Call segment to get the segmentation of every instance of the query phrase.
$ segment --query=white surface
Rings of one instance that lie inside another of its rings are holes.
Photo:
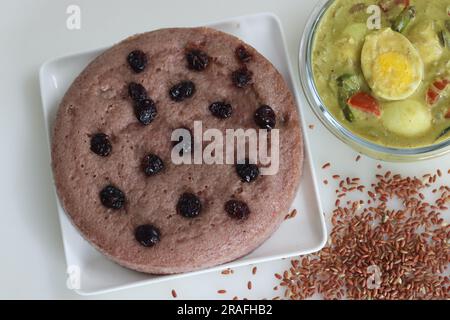
[[[196,272],[166,276],[156,275],[148,275],[132,271],[119,266],[105,257],[85,241],[71,223],[60,204],[57,204],[67,264],[69,266],[76,266],[80,268],[81,286],[76,292],[84,295],[111,292],[115,290],[134,287],[140,285],[147,285],[216,271],[291,257],[318,251],[324,246],[327,238],[325,225],[315,181],[312,173],[314,169],[308,160],[304,167],[304,174],[300,191],[293,203],[291,208],[303,213],[294,218],[284,222],[274,235],[260,247],[250,254],[237,260],[221,266]],[[281,73],[293,92],[295,87],[293,73],[289,66],[280,23],[273,14],[255,14],[207,25],[213,28],[227,32],[240,38],[252,45],[261,53],[270,60]],[[44,114],[49,140],[53,126],[55,116],[64,94],[77,75],[84,69],[87,64],[104,51],[104,48],[56,59],[45,63],[40,70],[40,80]]]
[[[39,93],[38,76],[39,65],[50,58],[110,45],[131,34],[166,26],[192,26],[239,15],[270,11],[278,15],[284,27],[291,63],[295,71],[297,64],[297,51],[304,23],[315,4],[315,0],[243,0],[214,1],[202,0],[142,1],[46,0],[2,1],[0,13],[0,39],[3,49],[0,53],[0,89],[2,94],[0,124],[0,198],[2,206],[0,229],[0,298],[84,298],[66,288],[65,260],[50,174],[48,147]],[[278,283],[272,275],[289,267],[289,260],[259,264],[256,276],[252,276],[250,266],[236,269],[234,275],[226,276],[215,273],[131,289],[94,297],[105,299],[117,298],[162,299],[171,298],[171,289],[175,288],[180,298],[230,298],[236,295],[249,298],[269,298],[279,294],[271,289]],[[354,160],[357,154],[330,135],[314,118],[307,105],[301,105],[306,122],[315,125],[312,135],[315,162],[319,167],[330,160],[332,168],[320,171],[318,182],[326,178],[330,181],[329,187],[319,183],[325,212],[329,212],[334,203],[334,185],[330,175],[337,173],[370,179],[377,171],[376,166],[379,162],[364,157],[356,164]],[[440,167],[444,173],[449,169],[450,157],[441,158],[416,164],[383,164],[383,170],[391,169],[405,174],[418,175]],[[82,29],[78,31],[66,30],[66,9],[69,4],[79,4],[82,11]],[[229,292],[225,295],[217,295],[217,289],[225,289]],[[252,280],[253,288],[250,292],[246,286],[247,280]],[[449,184],[448,176],[444,180]]]

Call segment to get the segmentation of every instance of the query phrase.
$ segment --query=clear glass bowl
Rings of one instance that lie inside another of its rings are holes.
[[[316,30],[324,14],[335,0],[320,0],[318,4],[314,9],[306,25],[300,45],[299,54],[299,70],[301,83],[307,100],[314,113],[330,132],[345,143],[357,151],[373,158],[388,161],[404,162],[422,160],[436,157],[444,154],[450,152],[450,139],[434,145],[417,148],[399,148],[385,147],[367,140],[358,136],[342,125],[325,106],[320,97],[314,81],[312,66],[312,49],[314,42]]]

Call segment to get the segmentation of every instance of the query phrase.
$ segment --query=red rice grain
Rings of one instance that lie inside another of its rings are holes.
[[[436,174],[423,176],[424,181],[415,177],[404,177],[387,172],[383,175],[378,175],[370,189],[351,178],[343,180],[337,193],[336,207],[331,217],[332,227],[329,244],[318,253],[307,255],[291,261],[292,267],[280,274],[276,273],[275,277],[280,281],[279,285],[284,288],[284,297],[297,300],[309,298],[318,293],[325,299],[371,299],[384,300],[433,299],[446,300],[450,299],[450,282],[447,270],[450,263],[450,225],[441,217],[442,213],[449,210],[447,204],[450,200],[450,186],[433,186],[442,172]],[[346,207],[341,207],[340,197],[349,182],[358,184],[357,190],[368,189],[369,200],[349,201]],[[374,267],[380,271],[380,281],[375,287],[369,286],[373,273],[368,267]],[[430,202],[425,201],[425,195],[435,189],[437,200]],[[399,209],[391,208],[389,203],[393,200],[400,203]]]
[[[329,163],[327,163],[323,165],[322,168],[322,169],[326,169],[330,167],[332,165]]]
[[[257,268],[255,265],[252,269],[252,273],[254,276],[257,272]]]

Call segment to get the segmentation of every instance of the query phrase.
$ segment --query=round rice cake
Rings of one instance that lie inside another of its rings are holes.
[[[109,258],[125,267],[152,274],[168,274],[186,272],[223,264],[248,254],[264,242],[281,225],[297,191],[303,163],[303,146],[298,113],[293,97],[282,77],[272,64],[254,49],[234,36],[208,28],[173,28],[164,29],[133,36],[110,48],[93,60],[75,80],[63,98],[55,121],[52,144],[52,164],[57,192],[65,211],[84,238]],[[274,175],[257,175],[258,167],[217,164],[173,164],[171,154],[174,144],[171,140],[173,130],[179,128],[193,129],[194,121],[202,121],[203,131],[214,127],[224,133],[226,129],[273,128],[280,130],[279,172]]]

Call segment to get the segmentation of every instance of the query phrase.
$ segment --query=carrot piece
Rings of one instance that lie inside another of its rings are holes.
[[[427,101],[428,105],[432,106],[436,104],[439,99],[440,96],[438,92],[436,92],[433,88],[429,88],[427,92]]]
[[[397,0],[395,1],[397,5],[402,5],[406,7],[409,7],[410,5],[410,0]]]
[[[395,5],[400,6],[404,6],[402,7],[406,8],[410,6],[410,0],[381,0],[378,4],[381,10],[386,13],[393,9]]]
[[[450,107],[449,107],[446,114],[445,113],[445,118],[448,119],[450,119]]]
[[[450,80],[447,78],[443,79],[441,79],[435,80],[431,86],[429,88],[427,92],[427,103],[431,106],[435,105],[439,100],[443,91],[447,88],[450,83]]]
[[[441,79],[443,80],[438,80],[433,83],[433,86],[437,89],[441,91],[445,90],[448,85],[450,84],[450,81],[447,79]]]
[[[348,104],[352,107],[356,109],[360,110],[364,112],[370,113],[378,117],[382,116],[381,115],[381,110],[379,104],[376,99],[369,94],[368,94],[364,92],[359,92],[354,95],[348,100]]]

